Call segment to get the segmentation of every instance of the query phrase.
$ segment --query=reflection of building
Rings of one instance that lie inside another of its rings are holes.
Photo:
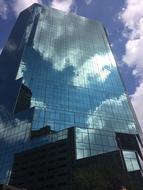
[[[133,188],[139,190],[142,182],[142,143],[140,139],[141,132],[135,117],[119,75],[115,61],[111,51],[105,30],[101,23],[71,14],[67,14],[57,10],[43,7],[37,4],[35,4],[21,13],[4,49],[0,57],[0,113],[1,117],[0,132],[0,183],[9,183],[19,187],[25,187],[28,189],[56,189],[61,183],[61,189],[78,189],[77,185],[78,181],[83,182],[80,177],[83,179],[87,176],[87,171],[92,176],[87,183],[83,185],[87,190],[92,188],[96,185],[94,182],[93,187],[89,186],[91,179],[98,178],[102,181],[104,180],[115,188],[114,183],[118,184],[118,189],[122,186]],[[110,163],[113,163],[114,168],[119,168],[120,174],[115,177],[114,182],[111,178],[115,172]],[[48,165],[45,159],[41,162],[43,155],[48,155],[47,162],[54,158],[56,162]],[[59,164],[63,162],[63,174],[59,173]],[[64,153],[60,152],[61,143],[65,146]],[[68,178],[68,183],[62,182]],[[34,156],[38,152],[39,158]],[[48,153],[42,152],[44,148]],[[95,167],[95,172],[90,169]],[[49,154],[52,148],[53,154]],[[117,159],[120,163],[117,167]],[[52,168],[53,172],[47,172]],[[31,183],[36,186],[31,187]],[[110,176],[110,179],[104,176]],[[102,166],[104,166],[104,173]]]
[[[15,157],[11,176],[10,183],[11,184],[16,184],[21,187],[22,186],[27,188],[28,190],[33,189],[41,190],[51,189],[55,190],[59,189],[71,189],[72,171],[72,164],[74,156],[73,146],[72,142],[73,130],[71,127],[68,132],[69,134],[66,139],[63,139],[59,141],[53,143],[47,144],[45,144],[39,147],[34,148],[24,152],[16,154]]]

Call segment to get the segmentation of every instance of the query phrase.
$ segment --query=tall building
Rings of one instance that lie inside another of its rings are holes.
[[[0,183],[13,185],[19,188],[26,188],[27,190],[66,189],[94,189],[99,186],[105,189],[123,189],[123,187],[136,190],[142,189],[142,163],[143,159],[142,150],[143,146],[141,138],[141,130],[127,95],[111,50],[106,31],[101,23],[82,17],[73,14],[69,14],[37,4],[34,4],[22,12],[19,16],[7,42],[0,56]]]

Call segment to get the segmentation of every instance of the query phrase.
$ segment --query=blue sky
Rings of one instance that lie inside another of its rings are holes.
[[[128,93],[130,96],[133,105],[136,111],[139,120],[142,127],[143,127],[143,108],[142,104],[143,100],[143,58],[142,60],[143,49],[143,0],[0,0],[0,51],[5,44],[8,37],[13,26],[20,11],[31,5],[33,3],[40,3],[46,5],[68,12],[73,12],[78,15],[79,15],[95,20],[101,21],[107,30],[114,55],[118,65]]]

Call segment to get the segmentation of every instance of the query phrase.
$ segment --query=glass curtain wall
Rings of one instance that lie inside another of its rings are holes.
[[[117,67],[108,42],[105,30],[101,23],[71,14],[67,14],[57,10],[47,8],[43,8],[34,18],[34,22],[33,27],[28,26],[26,33],[28,34],[30,29],[31,32],[27,41],[31,41],[25,47],[23,55],[17,75],[17,79],[23,76],[23,83],[31,89],[32,95],[31,106],[36,106],[33,125],[34,130],[50,125],[52,129],[57,131],[66,128],[73,126],[78,126],[84,128],[91,128],[112,131],[131,133],[136,133],[136,128],[134,119],[118,72]]]

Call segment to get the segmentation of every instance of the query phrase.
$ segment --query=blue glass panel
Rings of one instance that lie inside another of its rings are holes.
[[[115,133],[113,132],[106,131],[98,129],[90,129],[76,128],[75,130],[76,148],[76,158],[78,159],[86,157],[93,156],[107,152],[109,152],[117,150],[118,148],[116,141]]]
[[[124,149],[123,154],[123,156],[125,161],[126,167],[128,172],[137,171],[135,170],[140,170],[140,168],[137,158],[136,153],[132,151],[125,151]]]

